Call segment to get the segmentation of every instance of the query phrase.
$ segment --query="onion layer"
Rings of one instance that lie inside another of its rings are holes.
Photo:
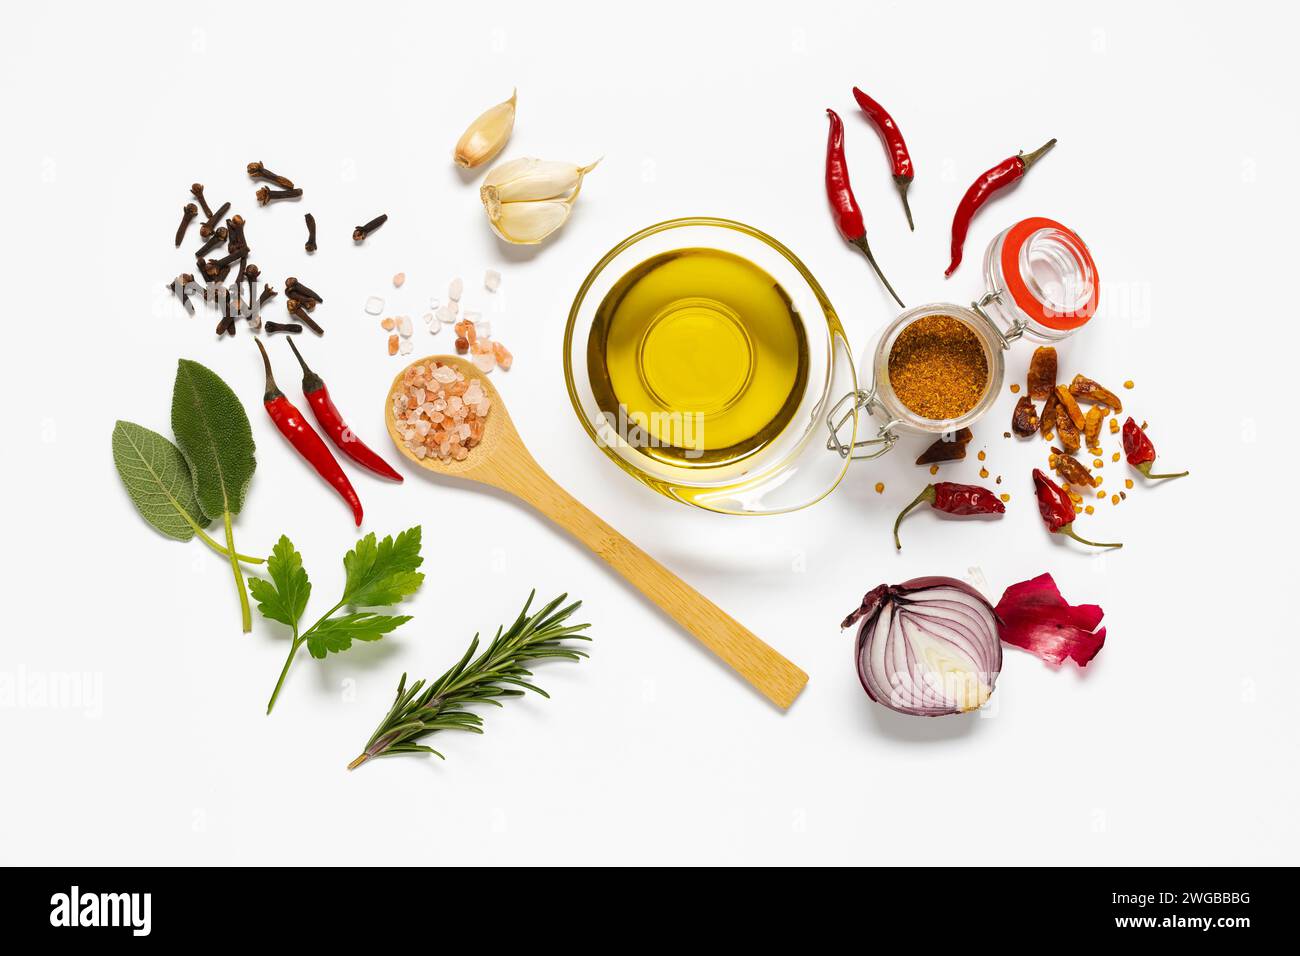
[[[976,590],[961,580],[938,576],[917,578],[897,585],[882,585],[865,594],[861,606],[844,620],[842,628],[860,621],[856,644],[857,671],[863,687],[870,699],[900,713],[921,716],[941,716],[965,712],[982,706],[991,696],[1002,664],[1001,622],[991,603]]]

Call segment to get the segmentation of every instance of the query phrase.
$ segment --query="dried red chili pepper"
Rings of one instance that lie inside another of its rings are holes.
[[[844,130],[842,120],[833,110],[827,109],[830,125],[827,149],[825,179],[828,198],[834,212],[837,228],[844,239],[862,252],[886,288],[901,308],[907,308],[882,273],[867,243],[865,223],[859,206],[852,191],[844,148]]]
[[[1021,437],[1029,437],[1039,430],[1040,422],[1039,417],[1032,400],[1028,395],[1021,395],[1013,410],[1011,426],[1015,434]]]
[[[907,197],[907,191],[914,178],[914,169],[910,154],[900,130],[891,116],[880,104],[855,86],[852,92],[859,106],[872,122],[882,139],[890,157],[893,179],[901,197],[910,229],[914,231],[913,219]]]
[[[264,406],[276,427],[302,457],[339,493],[352,509],[357,527],[362,523],[363,511],[358,497],[346,475],[323,440],[277,387],[273,377],[269,357],[261,341],[255,340],[263,358],[266,376],[266,389],[264,395]]]
[[[1033,477],[1040,513],[1050,532],[1054,534],[1063,534],[1087,545],[1104,548],[1120,548],[1124,545],[1118,543],[1097,543],[1083,538],[1073,531],[1072,525],[1076,515],[1073,503],[1066,491],[1059,486],[1039,469],[1034,469]]]
[[[1146,478],[1153,480],[1163,480],[1187,476],[1189,471],[1166,474],[1151,474],[1150,469],[1156,457],[1154,445],[1141,427],[1137,425],[1133,418],[1129,417],[1123,425],[1122,434],[1122,443],[1127,462],[1138,470]]]
[[[399,482],[405,479],[374,451],[364,444],[346,424],[330,396],[328,389],[322,379],[308,367],[293,341],[289,340],[289,344],[303,371],[302,389],[311,406],[317,421],[336,446],[357,463],[378,475]]]
[[[901,550],[901,541],[899,537],[899,525],[905,516],[923,503],[929,503],[933,509],[948,514],[958,516],[1001,514],[1005,512],[1005,504],[992,492],[979,486],[946,482],[938,482],[926,486],[922,491],[897,517],[894,526],[895,548]]]
[[[1003,161],[981,174],[970,186],[959,203],[952,223],[951,262],[944,274],[948,278],[961,264],[964,244],[971,221],[983,204],[996,193],[1022,178],[1030,166],[1042,157],[1058,142],[1054,138],[1043,146],[1028,154],[1020,153]]]

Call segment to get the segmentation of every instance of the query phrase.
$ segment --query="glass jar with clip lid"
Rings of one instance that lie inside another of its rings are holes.
[[[1035,216],[1008,227],[992,241],[984,257],[985,293],[968,307],[947,303],[933,303],[908,309],[886,326],[864,357],[861,379],[871,387],[843,397],[829,412],[827,448],[847,459],[874,459],[890,450],[902,434],[945,434],[971,426],[992,407],[1000,391],[1005,371],[1005,351],[1022,336],[1041,343],[1055,343],[1074,333],[1095,315],[1099,299],[1099,278],[1091,253],[1076,233],[1054,220]],[[868,429],[855,421],[860,412],[879,423],[872,436],[848,439],[850,422],[856,435]]]

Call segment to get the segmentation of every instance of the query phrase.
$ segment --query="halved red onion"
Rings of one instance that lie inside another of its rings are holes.
[[[1001,623],[991,603],[968,584],[953,578],[933,576],[913,579],[897,585],[882,585],[865,594],[861,606],[844,620],[842,628],[860,621],[856,644],[857,669],[862,686],[871,699],[899,713],[921,716],[941,716],[965,712],[982,706],[991,696],[1002,664]]]

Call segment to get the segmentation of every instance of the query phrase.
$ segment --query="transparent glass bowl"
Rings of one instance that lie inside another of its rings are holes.
[[[645,228],[617,244],[596,265],[577,291],[564,334],[564,368],[566,383],[575,412],[592,440],[626,473],[670,498],[714,512],[745,515],[772,514],[797,510],[821,500],[839,484],[850,460],[827,450],[827,416],[838,401],[857,392],[855,368],[842,325],[826,295],[803,263],[785,246],[759,230],[732,220],[695,217],[665,221]],[[629,441],[624,429],[599,407],[587,374],[587,345],[598,307],[615,284],[633,268],[651,258],[672,250],[712,248],[744,258],[771,275],[787,294],[802,325],[809,352],[807,382],[797,408],[782,432],[762,449],[737,462],[720,465],[680,466],[649,456]],[[839,434],[851,442],[857,433],[857,414]]]

